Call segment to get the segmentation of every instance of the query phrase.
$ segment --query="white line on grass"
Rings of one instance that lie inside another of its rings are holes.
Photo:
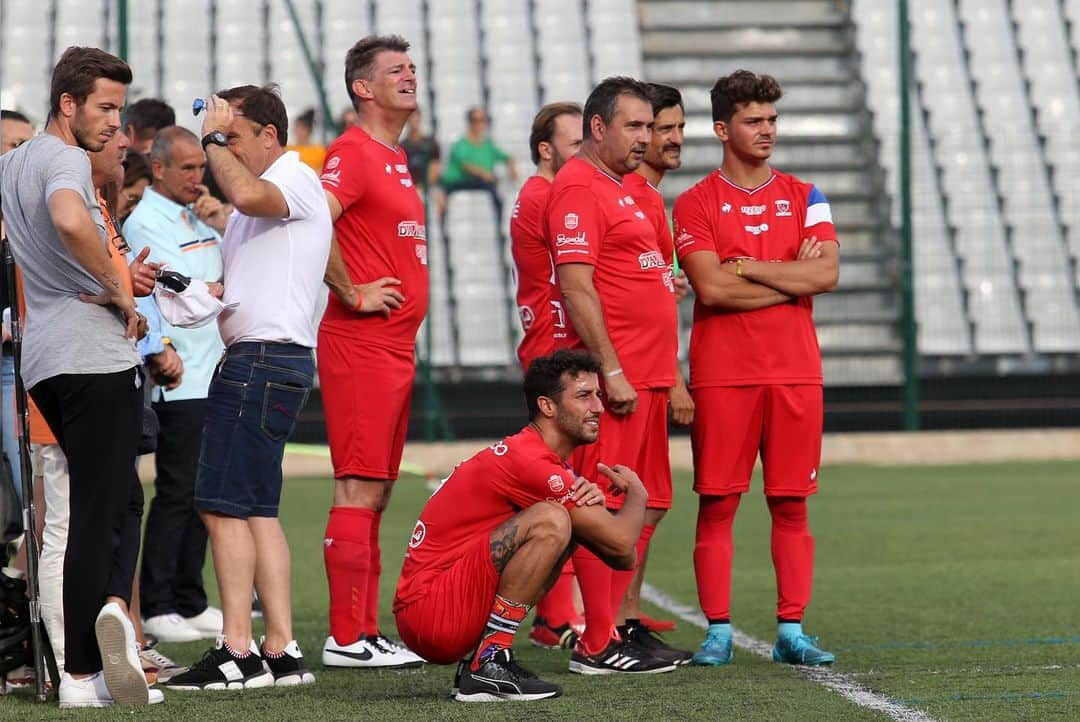
[[[933,718],[921,711],[907,707],[861,685],[849,676],[824,667],[793,666],[793,667],[812,681],[833,691],[859,706],[877,711],[898,722],[934,722]],[[702,629],[707,629],[707,621],[700,611],[683,604],[652,585],[643,584],[641,592],[642,598],[662,608],[689,623]],[[771,646],[734,628],[733,641],[736,646],[771,660]]]

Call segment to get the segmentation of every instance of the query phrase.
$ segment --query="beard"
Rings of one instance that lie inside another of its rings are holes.
[[[573,416],[566,412],[560,410],[556,417],[556,422],[560,430],[579,444],[589,444],[595,442],[598,437],[598,429],[594,432],[591,427],[586,425],[586,421],[593,420],[593,417],[581,418]]]
[[[71,125],[71,129],[78,146],[89,152],[99,152],[104,149],[107,142],[102,142],[98,138],[99,133],[93,133],[87,126],[80,122],[81,113],[76,113],[75,120]]]

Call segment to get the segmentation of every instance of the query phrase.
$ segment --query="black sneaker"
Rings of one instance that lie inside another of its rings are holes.
[[[634,644],[617,639],[612,639],[604,650],[595,655],[588,655],[580,641],[573,653],[569,665],[569,671],[581,674],[592,675],[619,674],[649,674],[670,672],[676,669],[675,663],[665,659],[660,659]]]
[[[245,657],[236,657],[225,646],[223,640],[219,638],[217,644],[205,653],[203,657],[185,672],[160,683],[164,687],[173,690],[233,690],[274,686],[274,675],[264,667],[262,659],[254,642],[250,645],[250,654]]]
[[[662,659],[668,660],[677,665],[689,664],[693,657],[693,652],[676,649],[666,644],[655,634],[635,619],[627,619],[625,624],[618,627],[618,633],[622,639],[642,649],[653,656]]]
[[[451,698],[456,698],[457,695],[460,689],[461,678],[471,663],[471,657],[460,660],[455,671],[451,692]]]
[[[274,686],[291,686],[311,684],[315,682],[315,677],[305,666],[303,655],[296,641],[292,640],[285,648],[280,656],[273,656],[265,651],[265,636],[260,641],[260,652],[266,667],[274,677]]]
[[[561,696],[562,690],[560,686],[541,680],[537,676],[518,665],[513,659],[510,649],[502,649],[482,663],[477,671],[472,671],[470,666],[458,665],[461,672],[458,691],[454,697],[456,701],[471,702],[514,701],[531,701]]]

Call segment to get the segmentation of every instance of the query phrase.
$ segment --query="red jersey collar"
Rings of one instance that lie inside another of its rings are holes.
[[[717,176],[724,182],[733,188],[743,192],[749,195],[751,195],[763,189],[773,182],[777,178],[775,171],[771,171],[771,174],[768,180],[756,187],[751,189],[745,188],[735,183],[724,176],[722,169],[717,169]]]

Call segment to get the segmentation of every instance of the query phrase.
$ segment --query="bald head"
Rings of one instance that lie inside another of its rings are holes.
[[[156,192],[178,204],[185,206],[195,201],[201,192],[206,163],[205,153],[197,136],[188,129],[176,125],[159,130],[154,137],[150,152],[151,168],[153,179],[152,187]]]

